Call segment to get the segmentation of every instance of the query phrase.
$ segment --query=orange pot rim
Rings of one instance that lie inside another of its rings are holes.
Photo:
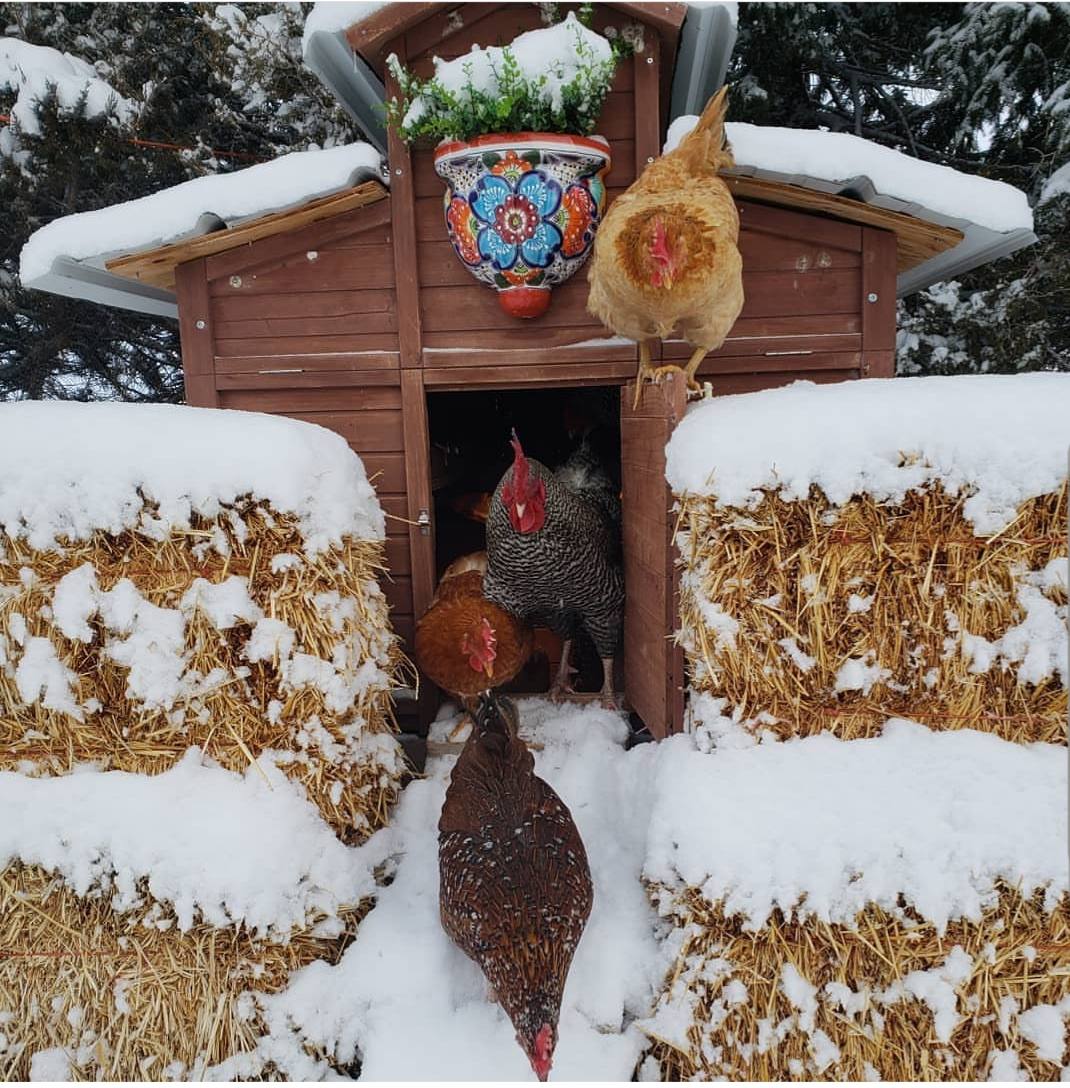
[[[465,141],[441,141],[433,152],[436,165],[442,159],[461,151],[498,145],[513,149],[528,147],[535,149],[548,146],[569,147],[582,149],[602,155],[608,163],[610,159],[609,141],[598,135],[588,137],[561,133],[524,131],[526,132],[484,134]]]

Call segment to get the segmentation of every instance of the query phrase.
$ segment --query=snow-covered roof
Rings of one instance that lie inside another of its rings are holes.
[[[109,259],[229,228],[272,213],[293,208],[371,179],[385,180],[381,157],[374,147],[360,142],[327,149],[298,152],[233,172],[199,177],[136,200],[55,220],[33,233],[22,250],[19,273],[24,286],[165,316],[178,316],[174,293],[113,274],[105,268]]]
[[[189,526],[192,514],[215,517],[220,506],[249,495],[299,519],[306,549],[313,553],[347,536],[380,540],[384,534],[385,518],[359,458],[338,434],[313,424],[259,413],[153,404],[30,402],[0,403],[0,525],[7,536],[24,539],[34,548],[50,548],[63,538],[86,539],[98,530],[115,533],[130,529],[158,535]],[[151,514],[145,512],[144,498],[157,504]]]
[[[736,160],[734,174],[780,182],[822,192],[848,196],[869,204],[960,230],[964,236],[960,244],[899,274],[898,293],[905,294],[940,280],[948,279],[1035,242],[1033,216],[1025,193],[1007,184],[922,160],[849,134],[729,122],[725,128]],[[696,116],[682,116],[671,122],[664,149],[672,150],[697,121]]]
[[[746,507],[762,499],[762,489],[775,490],[788,500],[805,499],[815,484],[836,504],[862,493],[880,500],[898,500],[909,491],[938,480],[948,492],[970,491],[963,513],[979,535],[990,535],[1011,523],[1021,502],[1058,489],[1067,472],[1067,420],[1070,416],[1070,375],[1057,373],[857,380],[826,385],[800,382],[774,390],[716,398],[693,406],[673,434],[667,446],[667,478],[674,492],[714,496],[721,505]]]

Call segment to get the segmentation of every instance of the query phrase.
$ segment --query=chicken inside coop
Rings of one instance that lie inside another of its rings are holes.
[[[435,521],[436,577],[440,578],[457,558],[486,549],[486,522],[492,495],[503,474],[515,461],[510,441],[513,431],[521,438],[526,456],[546,466],[567,485],[589,487],[606,492],[599,497],[614,514],[619,545],[620,447],[620,390],[616,387],[590,387],[577,389],[525,390],[486,390],[429,394],[428,401],[431,470]],[[535,627],[532,655],[522,670],[501,690],[537,694],[548,691],[559,674],[563,640],[546,627]],[[582,630],[571,642],[571,689],[578,694],[597,693],[603,686],[603,664],[590,637]]]

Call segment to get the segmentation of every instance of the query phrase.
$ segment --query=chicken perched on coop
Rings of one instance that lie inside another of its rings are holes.
[[[604,493],[608,476],[600,483],[574,465],[558,477],[536,460],[527,458],[515,433],[512,439],[514,462],[501,479],[493,495],[486,525],[488,568],[483,580],[485,597],[533,626],[548,627],[563,640],[561,663],[550,693],[556,699],[569,691],[571,643],[582,627],[590,636],[603,663],[602,697],[614,706],[613,665],[623,626],[624,589],[619,526],[613,521],[614,493]]]
[[[540,1081],[547,1080],[556,1044],[561,999],[571,962],[592,907],[593,891],[585,848],[570,812],[551,787],[534,773],[533,757],[519,737],[516,707],[509,699],[488,693],[480,697],[473,728],[453,770],[439,822],[440,912],[444,931],[481,969],[516,1030],[516,1036]]]
[[[469,710],[477,693],[508,683],[519,672],[532,652],[533,634],[529,625],[485,598],[482,581],[487,562],[486,553],[474,553],[456,560],[443,574],[431,606],[416,625],[414,643],[416,662],[425,675],[441,688],[460,699]]]
[[[743,307],[742,264],[738,249],[739,215],[728,187],[716,174],[735,163],[723,137],[728,88],[724,88],[709,102],[697,124],[675,149],[649,164],[633,185],[613,202],[597,232],[589,275],[588,311],[616,333],[639,342],[640,357],[636,397],[643,381],[680,367],[651,367],[650,339],[667,337],[674,329],[695,349],[683,370],[690,386],[697,386],[694,375],[705,354],[721,345]]]

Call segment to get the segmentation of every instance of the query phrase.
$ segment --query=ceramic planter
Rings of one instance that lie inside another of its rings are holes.
[[[435,171],[446,181],[445,214],[449,238],[459,259],[477,279],[497,289],[501,307],[513,317],[537,317],[548,309],[552,287],[567,280],[588,258],[606,202],[604,179],[611,165],[608,143],[603,138],[541,133],[483,135],[467,142],[445,141],[435,150]]]

